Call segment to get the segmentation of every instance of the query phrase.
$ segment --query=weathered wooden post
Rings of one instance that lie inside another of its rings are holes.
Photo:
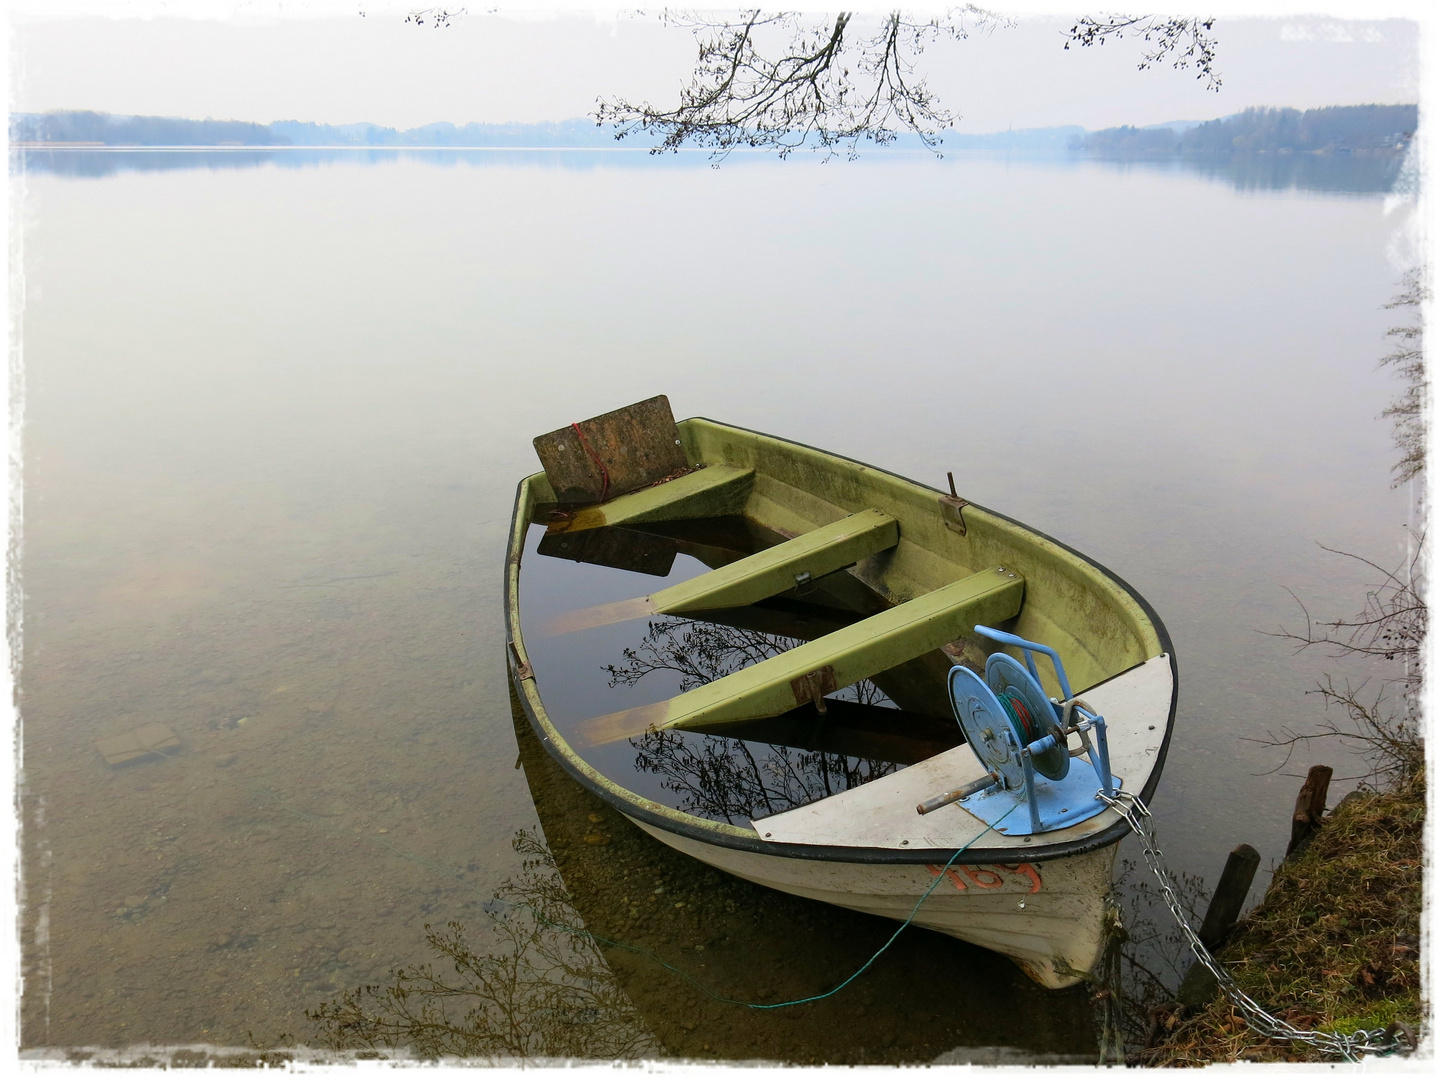
[[[1248,844],[1239,844],[1230,854],[1218,886],[1209,903],[1199,934],[1202,943],[1207,949],[1214,950],[1231,931],[1237,922],[1260,861],[1259,852]]]
[[[1235,925],[1259,863],[1258,851],[1243,843],[1232,851],[1198,933],[1202,944],[1212,951],[1220,945]],[[1287,859],[1302,850],[1322,824],[1333,768],[1317,764],[1311,768],[1297,798],[1292,819],[1292,831],[1286,854]],[[1212,998],[1217,988],[1215,977],[1197,961],[1187,970],[1177,993],[1177,999],[1182,1005],[1192,1008],[1201,1007]]]
[[[1325,810],[1329,784],[1333,775],[1333,768],[1318,764],[1310,769],[1305,782],[1298,795],[1292,820],[1292,832],[1286,854],[1287,858],[1304,847],[1316,830],[1320,827]]]
[[[1211,898],[1198,935],[1205,948],[1212,951],[1220,945],[1236,924],[1260,861],[1260,855],[1251,845],[1241,843],[1231,852],[1219,882]],[[1177,993],[1177,999],[1181,1004],[1192,1008],[1201,1006],[1213,996],[1218,985],[1214,976],[1204,965],[1196,961],[1187,970]]]

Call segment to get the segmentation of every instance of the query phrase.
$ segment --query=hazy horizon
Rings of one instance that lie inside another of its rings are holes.
[[[404,24],[405,6],[323,17],[213,15],[214,5],[170,4],[155,17],[97,17],[77,1],[12,14],[10,112],[95,111],[121,115],[230,119],[262,123],[293,119],[331,125],[367,123],[404,130],[435,123],[530,124],[588,118],[598,96],[662,102],[674,99],[693,66],[694,42],[687,30],[662,25],[658,19],[573,12],[547,16],[507,11],[465,15],[443,30]],[[1419,97],[1419,25],[1407,19],[1347,20],[1330,17],[1223,17],[1215,25],[1222,86],[1212,93],[1189,72],[1163,67],[1137,72],[1143,43],[1123,40],[1102,48],[1063,50],[1065,20],[1025,16],[1012,27],[981,31],[964,40],[937,42],[922,56],[919,67],[942,103],[957,115],[953,130],[968,135],[1071,125],[1089,130],[1215,119],[1256,107],[1317,108],[1331,105],[1415,103]]]
[[[313,124],[317,126],[334,128],[377,127],[405,133],[448,124],[457,129],[462,129],[470,126],[532,128],[569,125],[581,122],[595,124],[593,117],[582,115],[532,121],[436,120],[401,128],[365,120],[337,123],[319,121],[292,115],[269,120],[235,116],[193,116],[119,113],[97,109],[52,109],[41,112],[26,112],[12,110],[10,115],[42,115],[71,112],[90,112],[119,119],[148,118],[188,122],[217,122],[254,124],[265,127],[289,124]],[[1160,128],[1176,125],[1197,125],[1224,119],[1241,114],[1249,108],[1294,108],[1283,103],[1266,106],[1248,106],[1223,115],[1199,117],[1193,116],[1146,124],[1120,123],[1109,127],[1129,127]],[[948,133],[979,136],[1071,129],[1080,129],[1088,133],[1105,129],[1090,129],[1077,124],[1053,123],[982,131],[962,131],[957,128],[942,129]],[[1311,108],[1336,107],[1340,108],[1382,104],[1417,104],[1413,102],[1382,103],[1369,101],[1336,103]]]

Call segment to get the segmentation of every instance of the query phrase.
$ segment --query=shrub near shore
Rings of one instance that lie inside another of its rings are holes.
[[[1263,902],[1240,923],[1229,944],[1218,955],[1241,989],[1264,1007],[1297,1027],[1348,1033],[1360,1028],[1386,1028],[1397,1022],[1418,1033],[1427,1010],[1421,998],[1419,943],[1424,855],[1425,779],[1423,767],[1388,790],[1360,789],[1341,801],[1306,847],[1279,867]],[[1136,1064],[1179,1066],[1208,1064],[1220,1061],[1319,1061],[1321,1056],[1302,1045],[1266,1039],[1251,1031],[1222,996],[1188,1019],[1171,1010],[1157,1010],[1155,1019],[1162,1032],[1158,1045],[1137,1054]]]

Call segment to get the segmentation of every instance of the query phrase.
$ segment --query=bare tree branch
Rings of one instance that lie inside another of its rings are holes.
[[[687,145],[709,148],[720,159],[736,148],[774,149],[783,157],[803,147],[832,151],[843,146],[853,159],[862,139],[880,146],[892,144],[902,129],[916,134],[927,148],[938,152],[941,132],[959,117],[943,108],[916,69],[916,60],[940,38],[965,39],[973,32],[1014,25],[1012,20],[969,4],[927,18],[895,10],[881,17],[871,33],[864,32],[865,18],[846,11],[821,19],[799,13],[748,8],[732,20],[686,11],[662,10],[663,23],[690,30],[697,43],[697,63],[678,105],[667,108],[621,98],[597,98],[596,125],[614,124],[618,140],[640,132],[661,136],[652,153],[673,152]],[[1064,48],[1104,45],[1108,40],[1139,36],[1145,44],[1139,70],[1166,62],[1177,69],[1194,68],[1209,90],[1220,89],[1212,18],[1108,15],[1080,17],[1067,33]],[[411,10],[404,22],[444,29],[466,14],[466,9],[438,7]]]
[[[403,23],[421,26],[428,25],[437,29],[449,28],[454,21],[465,16],[469,12],[464,8],[450,9],[442,7],[432,7],[428,8],[412,10],[407,15]]]
[[[1306,627],[1303,633],[1290,632],[1283,627],[1268,635],[1295,642],[1297,653],[1315,645],[1330,646],[1335,656],[1357,656],[1403,662],[1407,671],[1407,683],[1413,679],[1418,686],[1421,651],[1428,628],[1428,610],[1423,594],[1423,548],[1425,537],[1423,533],[1414,537],[1413,550],[1404,564],[1392,571],[1368,559],[1320,544],[1322,550],[1355,560],[1378,573],[1381,580],[1367,589],[1364,609],[1353,617],[1316,624],[1302,601],[1295,598],[1306,618]]]
[[[718,158],[739,147],[775,150],[783,157],[804,146],[830,151],[843,145],[853,158],[862,139],[881,146],[892,143],[901,129],[915,133],[926,147],[938,151],[941,132],[958,118],[939,103],[915,68],[916,59],[939,38],[965,39],[976,31],[1011,25],[1013,21],[969,4],[926,19],[896,10],[881,18],[876,32],[864,34],[854,13],[844,12],[819,22],[800,14],[749,9],[732,21],[665,11],[664,22],[689,29],[698,41],[697,65],[677,107],[665,108],[621,98],[597,100],[596,123],[617,125],[617,139],[641,132],[662,136],[656,153],[691,145],[710,148]],[[1212,19],[1142,16],[1081,17],[1067,34],[1065,47],[1103,45],[1108,39],[1139,36],[1146,43],[1139,69],[1166,62],[1179,69],[1194,68],[1210,90],[1220,88]]]
[[[1327,718],[1312,732],[1299,732],[1287,727],[1250,741],[1286,749],[1286,757],[1276,769],[1285,767],[1296,748],[1315,740],[1334,738],[1353,746],[1368,759],[1373,780],[1408,780],[1424,766],[1424,744],[1420,726],[1420,696],[1424,674],[1422,664],[1424,643],[1428,628],[1428,610],[1424,595],[1424,533],[1415,537],[1410,558],[1393,571],[1365,558],[1329,548],[1324,549],[1356,560],[1380,574],[1380,581],[1367,590],[1364,609],[1351,618],[1316,624],[1300,599],[1296,598],[1307,621],[1303,633],[1283,629],[1270,635],[1296,643],[1297,652],[1316,645],[1330,648],[1336,657],[1352,657],[1400,664],[1400,677],[1384,679],[1372,696],[1365,693],[1367,682],[1341,684],[1328,674],[1311,693],[1319,695],[1328,707],[1338,707],[1342,720]],[[1398,694],[1390,693],[1398,683]]]
[[[1166,62],[1178,70],[1196,69],[1196,78],[1206,81],[1206,90],[1219,91],[1221,79],[1215,65],[1217,43],[1211,34],[1215,19],[1157,16],[1104,15],[1099,18],[1083,16],[1069,29],[1064,47],[1067,51],[1072,44],[1085,47],[1105,44],[1107,40],[1139,36],[1147,46],[1137,67],[1142,71]]]
[[[664,22],[689,29],[698,41],[697,65],[677,107],[662,108],[621,98],[597,100],[596,122],[617,124],[617,139],[642,131],[663,137],[652,152],[675,151],[686,144],[711,148],[719,158],[739,147],[771,149],[785,156],[805,146],[829,150],[845,145],[852,158],[861,139],[887,146],[902,128],[915,133],[932,150],[939,145],[939,132],[956,118],[940,107],[923,78],[915,75],[915,59],[940,38],[963,39],[973,32],[1009,22],[969,4],[940,16],[919,19],[897,11],[883,17],[875,33],[865,34],[853,14],[845,11],[819,24],[797,13],[748,10],[732,23],[688,13],[663,13]]]
[[[1381,414],[1392,420],[1396,445],[1402,456],[1394,468],[1396,487],[1417,476],[1424,469],[1427,423],[1423,412],[1428,387],[1423,352],[1423,327],[1419,317],[1419,308],[1431,297],[1424,268],[1414,268],[1403,277],[1401,294],[1384,306],[1388,309],[1412,308],[1414,321],[1388,330],[1386,336],[1397,340],[1397,347],[1379,362],[1382,367],[1389,366],[1399,374],[1405,384],[1401,396]]]

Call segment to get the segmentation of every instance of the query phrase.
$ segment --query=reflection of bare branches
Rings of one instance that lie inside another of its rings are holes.
[[[597,102],[596,121],[617,123],[619,138],[636,131],[650,131],[664,137],[654,152],[673,151],[688,143],[710,148],[721,156],[738,147],[774,149],[783,156],[807,145],[828,150],[846,143],[852,156],[861,138],[883,146],[895,140],[897,128],[909,129],[931,148],[953,117],[938,106],[923,77],[915,76],[914,60],[939,37],[966,38],[972,26],[989,28],[1005,20],[969,5],[930,19],[893,12],[881,17],[878,29],[862,34],[849,11],[823,20],[792,12],[744,11],[732,22],[689,13],[663,13],[665,22],[689,29],[698,41],[698,60],[689,85],[682,90],[679,105],[666,109],[620,99]]]
[[[1210,35],[1215,19],[1186,17],[1108,15],[1097,18],[1082,16],[1069,30],[1064,48],[1068,50],[1072,43],[1085,47],[1104,44],[1108,40],[1138,35],[1147,44],[1138,67],[1141,71],[1168,60],[1175,69],[1196,68],[1197,78],[1206,80],[1206,89],[1220,91],[1221,80],[1215,67],[1216,40]]]
[[[850,788],[895,771],[895,763],[781,746],[767,747],[757,761],[751,742],[708,735],[700,736],[661,731],[630,740],[637,750],[636,768],[664,777],[664,786],[684,797],[680,809],[733,823],[786,810]],[[612,685],[632,686],[655,670],[680,674],[680,689],[685,692],[777,655],[800,643],[797,639],[741,628],[667,617],[650,622],[639,648],[623,650],[624,663],[606,666]],[[833,695],[866,704],[881,704],[889,699],[869,680],[864,680]]]
[[[1423,739],[1420,734],[1420,694],[1423,680],[1422,649],[1428,627],[1428,609],[1423,594],[1423,534],[1413,538],[1411,555],[1396,571],[1349,553],[1324,549],[1357,560],[1380,575],[1380,581],[1367,590],[1365,608],[1353,618],[1316,624],[1303,603],[1297,599],[1307,623],[1303,632],[1280,631],[1272,636],[1297,643],[1297,652],[1316,645],[1329,647],[1336,656],[1400,663],[1402,674],[1398,679],[1384,679],[1372,695],[1365,692],[1366,684],[1339,683],[1327,674],[1315,690],[1327,705],[1338,706],[1346,719],[1339,722],[1328,719],[1314,732],[1301,733],[1282,726],[1279,734],[1256,740],[1266,745],[1286,747],[1289,752],[1308,741],[1335,737],[1356,746],[1370,761],[1372,779],[1403,781],[1415,775],[1424,763]],[[1399,681],[1401,691],[1393,705],[1390,690]]]
[[[1156,884],[1147,877],[1132,877],[1137,869],[1144,869],[1128,858],[1114,883],[1112,897],[1127,896],[1129,910],[1118,933],[1120,946],[1107,954],[1114,957],[1095,997],[1106,1013],[1107,1027],[1119,1026],[1119,1041],[1132,1046],[1146,1046],[1154,1038],[1153,1023],[1158,1007],[1172,1000],[1181,980],[1189,950],[1184,934],[1174,925]],[[1175,876],[1176,896],[1193,924],[1199,925],[1209,897],[1203,877],[1182,873]],[[1166,929],[1162,930],[1155,920],[1156,912],[1161,913]]]
[[[731,823],[744,822],[800,806],[865,783],[898,769],[894,763],[780,746],[767,747],[758,761],[749,742],[713,736],[689,736],[673,731],[652,731],[630,742],[637,748],[636,769],[664,777],[663,786],[683,796],[678,809]]]
[[[1394,468],[1396,486],[1418,476],[1424,467],[1426,435],[1424,404],[1427,383],[1423,353],[1423,327],[1419,319],[1419,309],[1429,297],[1429,288],[1422,267],[1410,271],[1402,278],[1402,293],[1385,306],[1390,309],[1408,308],[1413,310],[1414,322],[1390,328],[1385,335],[1398,341],[1396,348],[1381,360],[1381,366],[1391,366],[1405,382],[1401,395],[1382,415],[1392,419],[1394,436],[1401,458]]]
[[[612,686],[634,686],[646,675],[659,670],[680,674],[680,691],[688,691],[786,651],[801,643],[799,639],[729,626],[670,617],[651,621],[639,648],[624,648],[622,664],[605,666]],[[865,704],[879,704],[889,699],[868,679],[839,691],[835,696]]]
[[[611,686],[634,686],[646,675],[656,671],[673,671],[681,676],[680,689],[688,691],[783,652],[797,644],[797,640],[754,631],[676,618],[665,618],[650,622],[639,649],[623,649],[624,662],[619,665],[607,665]]]
[[[511,844],[525,859],[519,880],[507,880],[484,910],[506,948],[481,956],[470,948],[460,923],[451,922],[443,931],[425,927],[428,946],[444,961],[440,974],[428,962],[393,972],[391,984],[359,987],[306,1013],[318,1026],[321,1040],[334,1049],[407,1049],[423,1059],[525,1057],[610,1059],[651,1057],[659,1049],[604,960],[597,944],[587,934],[568,931],[579,923],[549,851],[533,833],[521,829]]]

